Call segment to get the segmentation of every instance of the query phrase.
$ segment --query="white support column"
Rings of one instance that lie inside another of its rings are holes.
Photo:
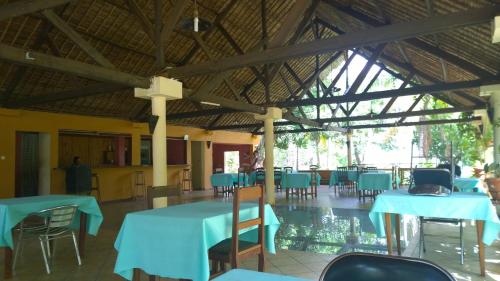
[[[274,130],[273,121],[282,118],[282,110],[274,107],[267,108],[267,114],[263,115],[255,115],[256,120],[264,120],[264,138],[265,156],[264,167],[266,172],[265,175],[265,186],[266,192],[267,202],[271,204],[275,204],[274,172]]]
[[[155,95],[151,97],[152,111],[152,115],[158,116],[158,121],[154,130],[152,138],[153,160],[153,186],[167,186],[167,163],[166,118],[166,97],[161,95]]]
[[[500,126],[494,125],[500,121],[500,84],[496,84],[494,85],[480,86],[480,96],[490,96],[489,102],[491,107],[493,111],[493,120],[490,120],[493,126],[493,133],[494,139],[493,154],[495,163],[500,163]]]
[[[153,186],[167,186],[167,143],[166,120],[166,101],[169,100],[182,99],[182,83],[175,80],[162,77],[153,77],[151,85],[149,89],[145,89],[135,88],[135,97],[141,98],[150,99],[152,104],[152,115],[159,117],[155,127],[152,138],[153,152]]]

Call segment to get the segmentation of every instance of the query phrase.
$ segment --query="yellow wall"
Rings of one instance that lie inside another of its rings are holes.
[[[146,185],[151,185],[152,168],[140,166],[140,141],[141,135],[150,135],[147,124],[117,119],[93,117],[19,110],[12,110],[0,108],[0,198],[14,197],[15,191],[15,137],[16,131],[27,132],[43,132],[51,135],[51,165],[52,175],[51,193],[64,193],[64,170],[58,168],[58,130],[75,130],[124,134],[130,134],[132,138],[132,167],[110,167],[94,168],[93,172],[99,175],[103,201],[131,198],[132,192],[134,171],[145,171],[146,179]],[[210,141],[214,143],[224,143],[257,144],[259,140],[250,134],[224,131],[207,131],[199,128],[176,126],[167,126],[167,135],[171,137],[181,137],[189,134],[189,140],[198,141]],[[205,175],[204,184],[205,188],[210,188],[209,177],[212,173],[212,146],[209,150],[205,144]],[[174,184],[180,182],[180,173],[183,166],[167,166],[169,184]],[[191,160],[191,145],[188,141],[187,147],[188,165]]]

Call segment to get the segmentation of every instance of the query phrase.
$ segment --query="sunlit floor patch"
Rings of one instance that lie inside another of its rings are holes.
[[[274,209],[281,223],[281,227],[276,236],[276,246],[281,249],[295,250],[318,253],[335,254],[339,254],[351,252],[387,253],[385,238],[378,238],[373,225],[369,219],[367,210],[317,207],[293,206],[281,206],[277,205]]]

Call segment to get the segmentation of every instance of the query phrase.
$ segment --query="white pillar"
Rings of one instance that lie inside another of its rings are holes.
[[[38,137],[39,155],[39,166],[38,175],[39,173],[38,182],[38,195],[50,195],[51,179],[51,137],[50,133],[39,133]]]
[[[278,108],[272,107],[268,107],[266,115],[255,115],[256,120],[264,120],[264,138],[265,156],[264,167],[266,171],[265,176],[265,185],[267,202],[271,204],[275,203],[274,173],[274,131],[273,121],[282,118],[282,110]]]
[[[264,140],[265,156],[264,167],[266,171],[265,176],[265,182],[267,199],[269,203],[274,204],[275,202],[274,174],[274,154],[273,150],[274,146],[274,132],[273,119],[269,117],[264,120]]]
[[[149,89],[135,88],[135,97],[147,99],[150,99],[152,104],[152,115],[159,117],[155,127],[152,140],[153,150],[153,186],[167,186],[167,165],[166,114],[166,101],[169,100],[182,99],[182,84],[181,82],[163,77],[153,77],[151,85]]]
[[[500,84],[496,84],[494,85],[480,86],[480,96],[490,96],[489,102],[491,107],[493,111],[493,120],[491,120],[493,131],[494,140],[493,153],[495,163],[500,163],[500,126],[495,124],[500,121]]]
[[[158,121],[154,130],[152,138],[153,154],[153,186],[167,186],[167,151],[166,128],[166,96],[156,95],[151,97],[152,111],[152,115],[158,116]]]

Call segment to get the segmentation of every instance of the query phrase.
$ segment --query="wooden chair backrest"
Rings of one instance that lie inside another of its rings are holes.
[[[148,187],[147,190],[147,205],[148,209],[153,209],[153,202],[154,198],[163,197],[167,197],[180,196],[181,194],[181,189],[180,185],[169,185],[167,186],[160,186]]]
[[[260,245],[261,250],[263,253],[264,241],[264,190],[262,186],[258,185],[256,186],[241,188],[236,188],[234,192],[233,207],[232,237],[231,258],[231,262],[234,269],[235,265],[239,264],[238,259],[246,253],[239,251],[239,231],[245,229],[256,226],[258,227],[258,239],[257,244]],[[246,202],[249,201],[258,201],[258,217],[250,219],[244,221],[240,221],[239,211],[242,202]]]

